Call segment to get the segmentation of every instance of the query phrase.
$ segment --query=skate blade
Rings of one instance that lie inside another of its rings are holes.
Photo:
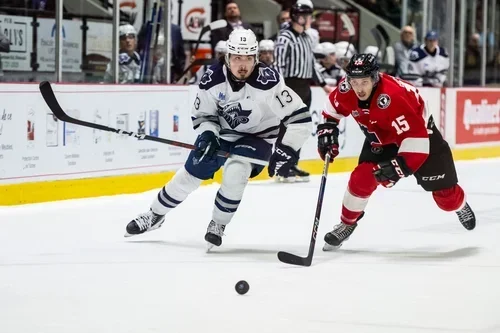
[[[339,249],[342,245],[343,244],[337,245],[339,246],[334,246],[327,243],[325,243],[322,250],[325,252],[335,251]]]
[[[215,246],[215,245],[209,242],[207,242],[206,253],[210,253],[212,248]]]
[[[311,181],[310,180],[309,176],[305,176],[307,177],[296,177],[295,182],[299,182],[303,183]]]
[[[292,183],[296,182],[296,181],[295,177],[287,177],[289,178],[281,177],[276,177],[275,180],[276,183]]]

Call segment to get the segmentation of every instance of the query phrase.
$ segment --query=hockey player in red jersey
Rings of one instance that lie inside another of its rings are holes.
[[[339,152],[338,136],[339,132],[337,126],[341,118],[352,115],[358,123],[366,138],[360,155],[358,165],[351,174],[343,200],[341,222],[330,232],[325,235],[325,250],[340,246],[355,230],[371,195],[379,185],[392,188],[401,178],[413,175],[424,190],[431,192],[438,207],[445,211],[456,212],[459,220],[468,231],[474,229],[476,222],[474,213],[466,201],[464,191],[459,185],[451,150],[434,123],[432,116],[427,120],[425,103],[415,87],[392,76],[380,73],[375,57],[370,54],[359,54],[352,57],[346,69],[347,75],[330,95],[323,114],[324,122],[318,125],[317,132],[319,153],[323,160],[329,151],[332,162]]]

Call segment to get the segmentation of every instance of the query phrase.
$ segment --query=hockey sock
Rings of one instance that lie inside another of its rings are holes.
[[[246,186],[252,170],[252,164],[230,159],[225,163],[222,183],[215,199],[212,220],[218,224],[223,224],[225,225],[229,223],[237,209],[241,201]]]
[[[183,167],[176,172],[176,173],[169,183],[168,183],[161,189],[151,206],[153,212],[160,215],[165,215],[172,209],[176,207],[189,196],[188,195],[199,187],[202,181],[202,180],[195,177],[188,173],[184,167]]]
[[[462,188],[456,183],[452,188],[435,191],[432,192],[433,197],[438,207],[445,211],[451,212],[452,211],[457,211],[463,208],[466,202],[465,198],[465,194]]]
[[[365,209],[368,203],[369,198],[373,192],[374,192],[378,185],[372,172],[374,164],[370,163],[360,163],[351,174],[347,189],[344,196],[342,210],[341,221],[346,224],[354,224],[358,218]]]

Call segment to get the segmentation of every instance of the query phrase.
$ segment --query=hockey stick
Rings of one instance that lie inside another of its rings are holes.
[[[315,248],[317,233],[318,231],[321,212],[324,194],[325,190],[328,171],[328,167],[330,162],[330,155],[328,152],[325,156],[325,160],[319,192],[316,209],[314,222],[311,236],[309,249],[307,257],[302,257],[286,252],[282,251],[278,252],[278,259],[282,262],[289,264],[297,265],[302,266],[309,266],[311,265]]]
[[[377,46],[377,52],[375,55],[376,60],[377,58],[382,46],[382,39],[380,31],[375,27],[371,29],[370,30],[376,42]]]
[[[219,29],[223,28],[227,26],[227,21],[224,19],[223,19],[212,22],[206,26],[204,26],[200,32],[197,42],[194,49],[192,53],[193,56],[195,56],[200,44],[203,35],[210,31]],[[181,78],[193,67],[191,66],[190,66],[184,70],[180,77]]]
[[[375,28],[380,34],[384,40],[385,45],[384,48],[384,52],[381,60],[382,64],[385,60],[387,52],[387,47],[389,47],[390,43],[390,38],[386,30],[382,25],[378,24],[377,24]]]
[[[86,127],[115,133],[123,135],[126,135],[137,138],[139,140],[147,140],[189,149],[193,150],[196,148],[194,145],[182,142],[151,136],[144,134],[139,134],[132,132],[114,128],[73,118],[64,112],[56,98],[49,81],[42,81],[39,86],[39,89],[46,103],[56,118],[62,121]],[[221,157],[234,159],[259,165],[267,165],[268,161],[229,153],[224,151],[218,151],[217,155]]]
[[[351,20],[347,14],[343,13],[341,15],[340,13],[340,18],[343,22],[344,25],[348,31],[349,34],[348,45],[345,53],[344,56],[347,56],[347,54],[352,43],[352,40],[355,35],[356,32],[353,24]]]
[[[153,37],[154,42],[153,43],[152,53],[151,55],[149,54],[151,51],[151,47],[149,50],[147,62],[148,60],[148,72],[150,73],[146,73],[146,75],[147,83],[151,83],[153,82],[153,78],[154,72],[155,69],[153,65],[154,59],[158,45],[158,41],[160,29],[162,21],[163,6],[160,1],[159,11],[158,9],[157,19],[155,23],[154,22],[155,28],[154,26],[155,30]]]
[[[146,40],[145,47],[141,56],[141,69],[140,80],[142,83],[147,74],[147,68],[148,62],[147,60],[149,56],[149,51],[151,42],[152,30],[152,25],[154,22],[156,16],[157,6],[157,2],[155,1],[153,5],[152,11],[151,14],[151,21],[148,21],[146,27]]]

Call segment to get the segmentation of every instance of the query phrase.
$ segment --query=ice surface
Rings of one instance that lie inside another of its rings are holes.
[[[238,212],[226,231],[223,245],[214,253],[206,254],[203,237],[210,218],[217,186],[202,187],[170,214],[162,228],[148,234],[127,239],[122,236],[129,220],[148,208],[157,191],[139,194],[0,208],[0,333],[145,333],[149,332],[258,333],[352,332],[359,333],[467,332],[482,333],[500,332],[500,159],[458,163],[459,179],[478,218],[476,230],[469,232],[460,225],[455,214],[442,212],[435,205],[430,194],[420,189],[412,178],[401,181],[394,189],[378,189],[371,199],[365,217],[350,240],[336,253],[321,252],[322,240],[317,243],[313,265],[307,268],[286,265],[276,260],[279,249],[306,256],[319,185],[319,177],[306,184],[250,183]],[[337,223],[348,174],[330,174],[328,181],[318,240]],[[234,290],[235,283],[243,279],[250,283],[250,292],[241,297]]]

